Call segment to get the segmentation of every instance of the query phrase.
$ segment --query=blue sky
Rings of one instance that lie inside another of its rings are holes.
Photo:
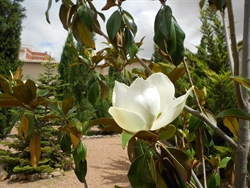
[[[26,0],[22,4],[27,10],[26,17],[23,22],[22,43],[28,45],[33,45],[37,51],[44,52],[46,51],[59,61],[67,35],[67,31],[63,29],[58,16],[59,12],[60,2],[56,3],[54,0],[50,12],[50,18],[51,24],[46,23],[45,12],[47,8],[48,0]],[[142,37],[147,36],[144,40],[143,49],[139,54],[142,58],[150,58],[153,51],[153,28],[155,16],[160,8],[160,4],[159,1],[145,0],[128,0],[123,3],[123,8],[133,16],[138,27],[138,32],[136,37],[136,41],[139,41]],[[200,30],[201,23],[199,19],[199,11],[198,0],[169,0],[165,3],[172,8],[173,14],[186,34],[185,47],[195,51],[195,45],[199,45],[201,35]],[[236,24],[237,40],[241,40],[243,23],[243,0],[233,0],[235,18]],[[105,38],[96,35],[96,42],[98,51],[105,47],[101,42],[105,42]],[[96,6],[97,10],[101,11],[101,8],[105,5],[106,1],[104,0],[93,0],[93,2]],[[103,11],[107,19],[117,8],[111,8],[111,10]],[[103,31],[106,31],[105,23],[100,20]]]

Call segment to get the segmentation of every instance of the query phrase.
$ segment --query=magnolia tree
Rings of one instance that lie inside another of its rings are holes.
[[[230,78],[234,84],[239,108],[226,109],[218,114],[214,114],[203,107],[206,96],[206,91],[197,89],[193,84],[188,67],[188,60],[184,56],[184,43],[185,34],[179,25],[166,1],[162,0],[159,10],[156,14],[154,26],[154,42],[159,48],[159,53],[172,67],[172,71],[164,64],[157,64],[141,59],[137,54],[144,41],[135,42],[134,38],[137,31],[137,26],[131,14],[122,8],[124,1],[108,0],[102,11],[108,10],[112,7],[118,7],[108,19],[106,25],[106,33],[100,27],[98,16],[105,22],[105,17],[103,13],[96,9],[91,0],[82,0],[75,3],[70,0],[62,0],[59,12],[59,16],[64,28],[72,33],[77,41],[82,45],[86,56],[82,57],[72,45],[71,50],[76,57],[72,65],[83,64],[93,71],[101,61],[105,60],[103,67],[112,66],[118,70],[126,80],[126,84],[115,81],[112,97],[112,107],[110,107],[109,112],[113,118],[107,119],[102,118],[94,120],[87,125],[70,116],[77,109],[72,98],[65,99],[60,103],[52,103],[41,94],[31,80],[25,82],[21,81],[20,70],[8,79],[2,77],[1,86],[3,92],[0,96],[0,106],[5,107],[19,106],[29,111],[28,118],[23,118],[19,129],[30,142],[31,164],[36,168],[40,155],[40,127],[34,123],[36,119],[36,107],[50,105],[54,115],[45,118],[60,118],[65,125],[59,127],[59,131],[64,133],[61,139],[61,149],[68,153],[72,151],[75,164],[73,168],[79,180],[88,188],[85,178],[87,170],[86,148],[81,138],[92,126],[108,124],[104,131],[121,130],[121,144],[123,149],[127,147],[128,155],[131,165],[127,175],[132,187],[152,188],[157,187],[161,188],[174,187],[219,187],[221,180],[220,169],[224,169],[226,178],[229,184],[239,187],[245,188],[247,184],[249,148],[249,94],[250,82],[249,78],[250,52],[249,46],[250,42],[250,2],[245,0],[242,69],[243,73],[239,71],[239,55],[235,35],[233,11],[231,0],[208,0],[209,4],[214,11],[219,11],[224,16],[228,11],[230,27],[230,40],[227,38],[228,54],[233,73]],[[88,91],[89,101],[94,105],[99,96],[104,100],[109,95],[106,77],[96,73],[88,82]],[[215,147],[213,140],[208,138],[205,131],[212,135],[216,134],[224,139],[233,152],[219,156],[219,152],[214,155],[207,155],[204,147]],[[185,74],[189,77],[190,86],[182,96],[176,97],[174,83]],[[92,38],[91,32],[101,35],[107,40],[107,47],[94,53],[95,43]],[[218,119],[223,119],[224,125],[228,127],[232,134],[228,135],[217,126]],[[135,69],[130,73],[125,67],[135,62],[140,62],[143,69]],[[195,104],[192,108],[186,105],[188,98],[194,98]],[[212,171],[206,176],[206,161],[213,167]],[[46,12],[47,21],[49,22],[49,10],[53,0],[49,0],[48,8]],[[202,181],[197,178],[199,172],[198,167],[199,163],[202,168]],[[202,8],[206,2],[201,0],[200,7]],[[225,33],[228,28],[225,24]]]

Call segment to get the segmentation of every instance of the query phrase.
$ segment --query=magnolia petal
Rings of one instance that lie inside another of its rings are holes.
[[[173,84],[170,80],[165,74],[161,73],[156,73],[154,74],[153,74],[149,77],[148,77],[146,81],[151,84],[155,86],[159,92],[160,96],[161,105],[160,110],[160,112],[162,112],[167,103],[173,99],[174,99],[175,89]]]
[[[129,87],[126,85],[122,83],[115,81],[115,85],[114,87],[112,99],[112,103],[114,107],[121,107],[122,109],[124,102],[125,102],[124,97]]]
[[[169,102],[165,108],[164,109],[161,115],[155,122],[150,130],[154,131],[155,130],[159,129],[167,125],[173,121],[173,120],[177,118],[180,113],[181,113],[185,105],[187,98],[190,94],[193,88],[190,88],[185,95],[183,95],[180,97]]]
[[[135,133],[142,130],[149,130],[146,125],[146,123],[144,119],[139,115],[131,111],[125,109],[113,107],[110,107],[109,110],[110,115],[114,118],[115,122],[123,129],[129,132],[134,133]]]
[[[124,108],[134,112],[138,114],[143,117],[143,118],[146,122],[148,126],[148,129],[150,129],[153,123],[157,117],[160,112],[160,98],[158,90],[155,87],[144,80],[140,78],[138,78],[133,82],[128,90],[124,99],[125,99]]]

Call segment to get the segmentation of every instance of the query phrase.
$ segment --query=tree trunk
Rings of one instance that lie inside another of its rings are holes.
[[[249,148],[249,121],[245,120],[240,120],[239,123],[239,130],[238,134],[239,134],[237,142],[238,142],[239,146],[236,150],[235,153],[235,182],[234,187],[237,188],[246,188],[247,173],[247,160]],[[250,2],[249,0],[245,0],[244,15],[244,19],[243,40],[243,45],[242,66],[242,76],[249,79],[250,77]],[[242,90],[242,94],[244,106],[245,110],[249,113],[249,95],[246,89],[242,87],[241,92]]]

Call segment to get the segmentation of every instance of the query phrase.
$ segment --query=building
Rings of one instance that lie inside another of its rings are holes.
[[[44,73],[44,67],[40,64],[43,62],[48,62],[48,60],[49,58],[51,63],[59,64],[60,63],[53,58],[46,52],[37,52],[35,48],[33,46],[29,45],[22,45],[19,51],[19,59],[24,62],[22,69],[23,69],[22,75],[23,73],[23,78],[26,79],[31,78],[29,79],[37,80],[39,74]],[[58,71],[53,72],[56,74],[57,72]]]
[[[44,73],[44,67],[40,64],[43,62],[48,62],[48,59],[51,58],[50,62],[52,63],[59,64],[60,62],[51,57],[47,52],[37,52],[35,48],[33,46],[29,45],[22,45],[19,51],[19,59],[24,62],[22,69],[23,69],[23,78],[26,79],[33,79],[34,81],[37,80],[39,74]],[[109,67],[102,67],[103,64],[101,63],[94,69],[101,74],[106,75],[108,74]],[[142,68],[142,67],[139,62],[133,62],[135,63],[126,66],[126,68],[130,71],[132,71],[133,68]],[[55,74],[57,74],[58,73],[56,69],[54,73]]]

